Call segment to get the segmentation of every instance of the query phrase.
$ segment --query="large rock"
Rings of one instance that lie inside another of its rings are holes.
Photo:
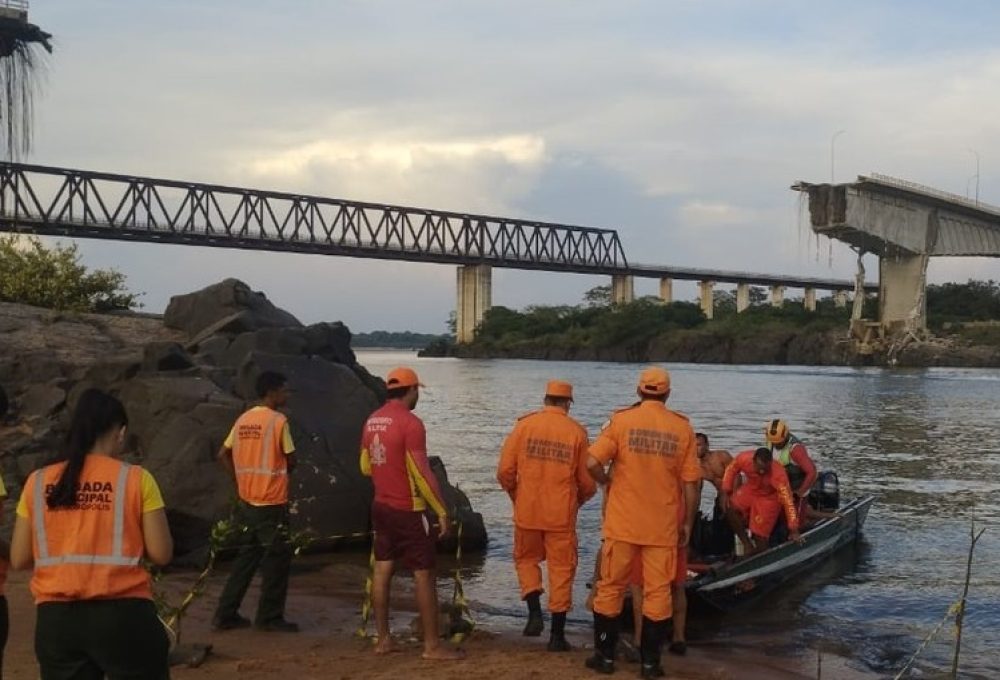
[[[263,293],[253,291],[244,283],[235,279],[227,279],[219,283],[189,294],[172,297],[164,315],[164,324],[169,328],[181,330],[193,337],[214,324],[238,324],[239,328],[250,330],[269,327],[302,326],[300,322],[291,314],[274,306]]]
[[[216,456],[236,417],[256,400],[255,381],[263,369],[285,373],[293,390],[287,413],[300,464],[289,478],[293,527],[313,537],[315,549],[365,537],[370,529],[371,481],[361,475],[358,463],[361,430],[366,417],[385,400],[385,384],[358,364],[350,345],[351,333],[342,323],[320,323],[306,327],[237,280],[228,280],[197,292],[173,298],[167,315],[174,332],[155,319],[77,316],[0,305],[0,343],[7,342],[11,351],[0,354],[0,379],[10,391],[20,425],[0,429],[0,465],[12,494],[16,494],[28,473],[51,460],[58,451],[70,411],[81,393],[90,386],[108,390],[122,398],[129,416],[128,458],[152,471],[162,490],[179,562],[196,562],[205,556],[212,524],[228,515],[235,495],[233,481]],[[436,458],[431,464],[454,515],[463,522],[463,546],[469,550],[485,547],[486,536],[482,517],[473,511],[466,496],[449,483],[444,468]]]

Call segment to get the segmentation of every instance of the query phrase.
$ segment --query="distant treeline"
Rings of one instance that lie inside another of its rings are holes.
[[[1000,283],[991,280],[985,281],[971,280],[964,284],[951,283],[928,285],[927,290],[927,309],[929,324],[933,327],[939,327],[945,323],[956,323],[1000,320]]]
[[[357,333],[352,336],[352,348],[376,348],[421,349],[434,342],[443,340],[450,337],[444,334],[425,334],[406,331],[402,332],[392,332],[379,330],[367,333]]]
[[[706,319],[698,304],[687,302],[664,304],[656,297],[644,297],[627,304],[611,304],[609,286],[602,286],[589,290],[580,305],[531,306],[520,311],[502,307],[491,307],[479,329],[474,344],[485,349],[508,350],[522,346],[559,348],[572,350],[586,348],[596,349],[647,344],[657,338],[679,332],[688,334],[702,330],[715,338],[744,336],[765,330],[785,329],[818,332],[847,326],[851,307],[837,308],[832,297],[818,299],[816,311],[807,311],[801,298],[787,298],[782,308],[771,307],[766,291],[760,288],[751,289],[749,309],[738,315],[734,293],[716,290],[713,320]],[[927,287],[927,309],[930,328],[940,331],[945,328],[952,332],[964,323],[1000,320],[1000,284],[991,280],[931,285]],[[877,318],[877,299],[866,300],[864,316],[868,318]],[[986,334],[977,330],[978,340],[992,342]],[[439,349],[446,341],[442,339],[433,345]]]
[[[587,291],[582,305],[532,306],[520,311],[495,306],[488,311],[477,333],[475,345],[501,350],[510,350],[522,345],[551,347],[564,349],[603,348],[645,345],[659,336],[674,332],[710,327],[717,333],[734,334],[751,332],[756,328],[775,324],[818,327],[829,327],[846,322],[850,311],[836,308],[832,299],[819,301],[818,312],[807,312],[800,301],[788,300],[783,308],[774,308],[764,302],[766,295],[761,291],[755,291],[751,298],[753,306],[742,314],[737,314],[734,295],[724,291],[716,292],[714,320],[708,321],[697,303],[687,302],[664,304],[656,297],[644,297],[628,304],[611,304],[609,287],[603,286]]]
[[[938,333],[953,334],[977,345],[1000,346],[1000,282],[971,280],[964,284],[948,283],[928,286],[926,300],[927,304],[928,324],[932,330]]]

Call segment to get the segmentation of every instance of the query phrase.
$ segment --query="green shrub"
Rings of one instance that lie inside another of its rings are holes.
[[[125,275],[115,270],[99,270],[89,271],[81,264],[77,246],[56,244],[53,248],[46,248],[38,238],[13,235],[0,236],[0,301],[25,304],[61,310],[88,312],[131,309],[138,306],[138,296],[125,288]]]

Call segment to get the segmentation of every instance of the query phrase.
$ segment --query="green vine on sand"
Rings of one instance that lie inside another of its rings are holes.
[[[188,609],[204,592],[207,581],[214,571],[219,554],[225,550],[240,547],[239,542],[234,546],[231,542],[236,534],[245,534],[248,530],[247,525],[235,525],[231,519],[218,520],[212,527],[209,539],[208,557],[205,565],[190,588],[176,605],[172,604],[165,590],[156,588],[156,584],[162,584],[165,578],[162,571],[147,565],[152,575],[154,586],[153,598],[159,617],[174,638],[175,643],[180,641],[182,620]],[[298,556],[312,544],[316,539],[311,530],[307,529],[296,532],[289,532],[288,544],[292,547],[293,555]],[[285,527],[279,526],[279,531]]]

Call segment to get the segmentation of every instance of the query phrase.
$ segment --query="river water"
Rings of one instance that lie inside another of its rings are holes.
[[[826,651],[850,658],[850,665],[875,677],[892,677],[959,597],[964,580],[971,520],[988,529],[976,549],[962,649],[962,677],[1000,679],[1000,371],[971,369],[886,370],[882,369],[677,365],[668,365],[672,375],[671,407],[688,415],[696,429],[708,433],[712,447],[736,451],[758,445],[764,420],[781,416],[807,445],[820,468],[839,472],[843,497],[872,494],[878,497],[866,524],[862,541],[804,580],[779,591],[764,607],[692,624],[689,638],[707,644],[749,645],[778,653],[805,649]],[[572,413],[594,436],[613,409],[632,402],[640,365],[602,363],[495,360],[418,359],[412,353],[359,351],[359,361],[378,375],[399,364],[413,365],[426,385],[416,411],[427,424],[429,451],[443,458],[450,475],[484,516],[490,536],[489,552],[467,577],[466,591],[477,617],[502,625],[520,625],[522,610],[511,559],[512,535],[509,500],[494,481],[500,444],[518,415],[538,407],[546,379],[557,378],[573,382],[576,400]],[[584,581],[589,577],[600,535],[597,499],[581,509],[579,528],[581,554],[572,621],[586,622]],[[918,660],[916,677],[928,677],[950,666],[955,628],[949,623]]]

